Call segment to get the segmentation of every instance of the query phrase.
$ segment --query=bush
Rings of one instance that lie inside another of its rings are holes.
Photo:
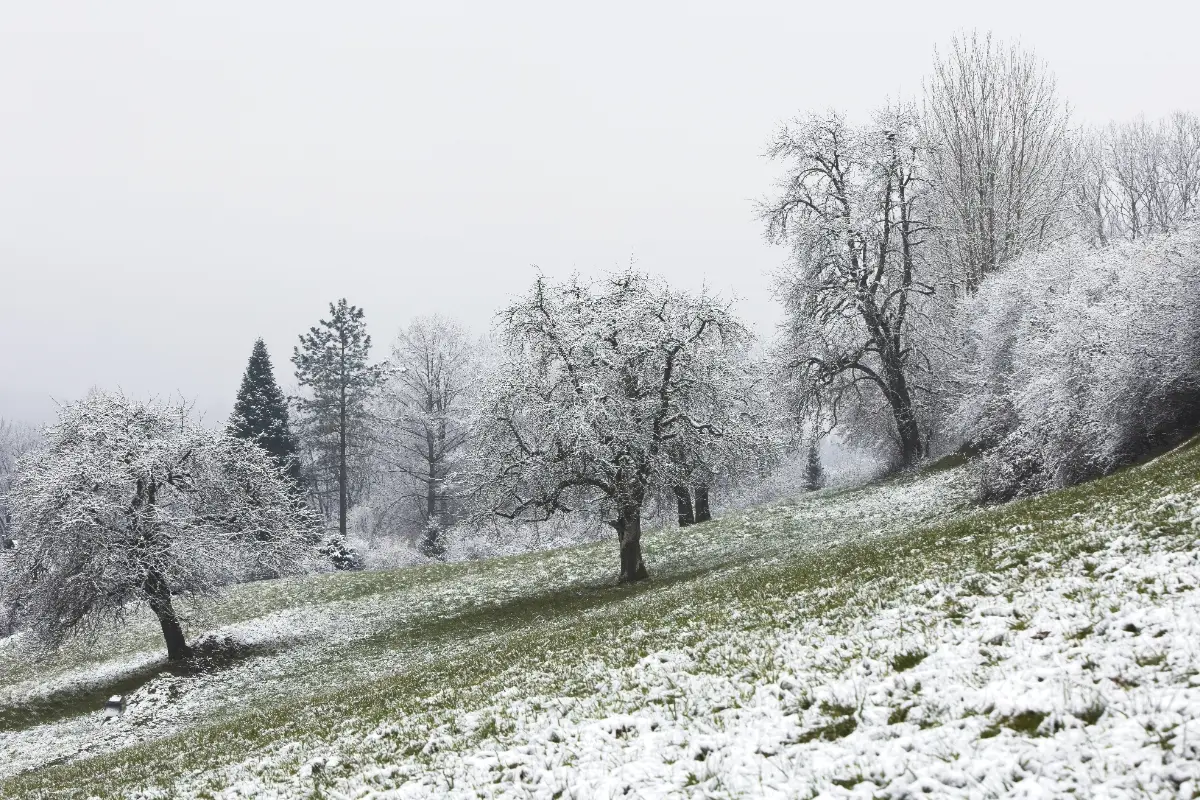
[[[985,451],[980,490],[984,500],[1002,500],[1094,478],[1183,440],[1200,425],[1200,237],[1195,227],[1174,235],[1148,238],[1095,249],[1081,242],[1069,242],[1017,262],[989,280],[959,310],[967,322],[962,371],[965,379],[954,420],[962,442]]]

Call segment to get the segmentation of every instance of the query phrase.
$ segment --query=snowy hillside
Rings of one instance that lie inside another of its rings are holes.
[[[49,662],[30,663],[18,640],[0,642],[0,797],[569,797],[1046,796],[1189,796],[1200,793],[1200,449],[1193,448],[1073,489],[984,511],[970,508],[971,467],[934,471],[841,493],[821,492],[688,529],[650,534],[644,548],[652,580],[633,587],[614,587],[615,542],[537,555],[381,573],[342,574],[246,585],[212,606],[201,628],[248,645],[238,657],[215,661],[208,673],[174,674],[166,669],[152,616],[89,647],[77,642]],[[128,693],[126,714],[105,723],[100,708],[113,692]]]

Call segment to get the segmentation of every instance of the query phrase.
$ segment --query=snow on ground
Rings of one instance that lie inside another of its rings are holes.
[[[418,631],[432,617],[450,620],[475,605],[588,589],[611,579],[610,548],[585,548],[448,572],[388,592],[283,610],[221,629],[269,642],[306,632],[286,648],[175,689],[178,681],[162,678],[140,689],[120,725],[127,736],[156,724],[155,737],[216,721],[213,735],[249,742],[214,760],[187,761],[169,738],[128,764],[174,758],[183,766],[149,778],[110,777],[99,793],[135,797],[573,798],[662,797],[1192,797],[1200,791],[1200,485],[1194,456],[1171,471],[1134,470],[1096,489],[985,512],[964,512],[967,476],[960,470],[777,505],[718,523],[652,537],[646,547],[653,585],[609,602],[591,601],[510,630],[480,629],[432,642]],[[76,749],[121,746],[83,731],[104,729],[95,716],[0,735],[0,758],[25,757],[59,735]],[[270,737],[238,739],[254,727],[236,719],[225,693],[239,686],[238,703],[257,703],[289,686],[314,698],[313,707],[270,717]],[[394,637],[379,652],[363,646],[397,613],[399,629],[416,631],[406,650]],[[316,684],[344,675],[352,690],[322,702]],[[184,718],[171,692],[192,692],[197,716]],[[279,681],[278,689],[255,694],[255,679]]]
[[[151,614],[136,614],[131,630],[113,632],[98,643],[99,654],[88,643],[73,643],[61,658],[40,664],[10,641],[0,649],[0,709],[25,707],[96,687],[90,711],[47,724],[0,732],[0,779],[43,766],[112,751],[242,713],[247,706],[318,693],[335,683],[342,687],[415,668],[431,657],[444,658],[486,646],[478,631],[432,642],[412,632],[469,614],[474,609],[568,589],[610,585],[615,573],[616,549],[605,544],[498,561],[398,571],[392,574],[330,575],[236,586],[231,597],[205,610],[208,617],[231,617],[239,621],[213,627],[214,636],[229,636],[260,654],[204,675],[172,675],[168,669]],[[816,501],[816,496],[736,517],[736,536],[713,536],[710,527],[647,536],[646,559],[658,577],[851,537],[896,531],[915,520],[940,516],[966,502],[961,476],[947,475],[931,482],[885,485]],[[148,672],[155,676],[128,697],[128,714],[107,722],[103,716],[104,686],[126,675]],[[383,586],[355,587],[379,578]],[[164,686],[170,686],[169,701],[163,701]],[[105,659],[105,645],[117,652]]]

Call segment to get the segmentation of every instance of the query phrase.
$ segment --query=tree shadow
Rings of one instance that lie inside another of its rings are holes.
[[[46,695],[0,707],[0,733],[14,732],[103,710],[107,700],[114,695],[127,696],[156,678],[169,676],[182,677],[210,674],[231,668],[240,663],[285,649],[286,644],[275,642],[247,645],[227,636],[220,637],[210,635],[201,638],[193,647],[193,655],[185,661],[169,662],[164,656],[150,663],[107,679],[89,681],[63,688]]]

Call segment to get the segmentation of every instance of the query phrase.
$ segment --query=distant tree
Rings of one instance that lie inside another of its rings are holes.
[[[347,303],[345,298],[330,306],[330,317],[300,336],[300,345],[294,349],[293,362],[298,383],[308,394],[293,398],[301,419],[301,429],[317,456],[313,467],[331,477],[332,481],[321,481],[322,476],[316,476],[318,493],[323,495],[322,484],[337,484],[338,533],[344,538],[347,528],[347,515],[351,502],[349,461],[359,451],[365,450],[369,442],[368,420],[371,401],[387,375],[387,367],[368,363],[371,338],[366,332],[363,310]],[[328,502],[322,497],[323,507],[328,508]]]
[[[695,471],[718,474],[741,469],[770,451],[770,443],[753,402],[756,393],[747,357],[750,334],[729,310],[728,304],[705,294],[694,295],[676,290],[631,269],[588,283],[577,277],[558,285],[539,277],[531,291],[499,315],[504,361],[485,392],[476,421],[474,446],[481,466],[477,481],[483,510],[506,518],[544,520],[556,513],[591,506],[612,515],[620,546],[620,581],[629,583],[648,577],[640,549],[642,506],[648,496],[692,483]],[[687,462],[675,457],[678,450],[688,454]]]
[[[452,522],[459,503],[453,478],[468,435],[468,403],[478,367],[477,344],[470,339],[465,329],[454,321],[436,316],[416,319],[399,334],[392,350],[393,375],[381,391],[381,428],[386,447],[381,457],[385,468],[401,476],[399,491],[403,499],[414,503],[424,530],[421,548],[432,555],[440,552],[439,534]]]
[[[170,660],[180,660],[191,654],[172,597],[186,591],[190,602],[231,582],[265,574],[281,574],[301,568],[314,542],[315,517],[294,499],[294,487],[267,452],[251,442],[195,424],[184,406],[137,402],[118,395],[98,393],[61,409],[58,422],[47,430],[47,446],[24,457],[11,496],[17,545],[9,554],[13,577],[3,588],[0,606],[13,610],[19,622],[55,645],[74,632],[94,632],[104,621],[122,621],[135,601],[146,601],[160,622]]]
[[[805,472],[805,488],[809,491],[814,491],[823,488],[825,484],[825,474],[820,458],[819,449],[816,444],[811,444],[808,450]]]
[[[43,440],[41,433],[35,426],[0,419],[0,549],[9,549],[13,545],[10,527],[10,509],[7,496],[16,477],[16,468],[20,458],[42,446]]]
[[[296,440],[290,430],[286,397],[278,386],[264,341],[260,338],[255,343],[239,389],[233,412],[228,424],[229,434],[255,442],[269,453],[279,467],[299,484],[300,478],[300,465]]]

